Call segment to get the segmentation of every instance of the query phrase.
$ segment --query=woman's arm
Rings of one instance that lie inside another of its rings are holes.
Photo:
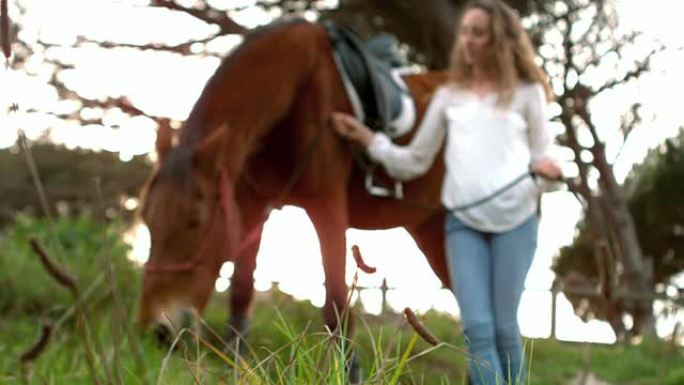
[[[333,121],[337,132],[343,136],[359,143],[366,148],[371,159],[383,165],[390,176],[400,180],[406,180],[418,177],[426,172],[432,164],[436,155],[444,141],[445,133],[444,105],[448,99],[448,89],[440,88],[434,95],[411,143],[406,146],[399,146],[394,144],[389,137],[382,133],[374,133],[362,123],[350,115],[339,113],[333,113]]]
[[[552,143],[552,138],[547,127],[546,107],[547,105],[546,96],[542,84],[534,84],[528,97],[526,115],[528,123],[531,155],[531,167],[532,171],[541,176],[552,180],[558,180],[562,175],[561,170],[558,164],[549,154],[549,150]]]

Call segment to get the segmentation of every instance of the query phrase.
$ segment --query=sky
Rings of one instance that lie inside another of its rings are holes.
[[[177,44],[189,38],[206,38],[217,31],[193,18],[166,10],[148,8],[144,0],[21,0],[26,10],[21,38],[31,41],[39,39],[56,46],[31,58],[29,65],[38,75],[29,78],[19,71],[0,68],[0,148],[13,145],[18,127],[23,129],[29,138],[37,138],[50,128],[50,139],[71,148],[80,147],[117,152],[122,160],[154,150],[155,123],[144,117],[131,118],[120,111],[105,112],[89,109],[80,112],[83,116],[102,117],[106,125],[120,127],[115,130],[96,125],[85,126],[59,123],[56,118],[26,111],[30,109],[68,111],[75,109],[73,104],[58,99],[55,91],[44,85],[49,73],[42,63],[43,58],[61,57],[78,69],[63,72],[61,80],[84,97],[127,96],[133,104],[149,114],[184,120],[206,81],[221,61],[217,56],[239,43],[240,37],[231,36],[215,39],[208,47],[210,56],[186,57],[165,53],[153,55],[127,48],[103,51],[94,45],[77,51],[70,47],[82,34],[96,40],[142,44],[154,42]],[[616,176],[622,180],[633,164],[642,160],[648,149],[657,146],[684,124],[684,110],[671,90],[673,84],[684,84],[684,55],[681,50],[669,49],[654,60],[651,72],[640,81],[616,92],[608,92],[595,100],[594,109],[605,113],[595,115],[601,134],[609,142],[608,153],[611,159],[620,153],[615,163]],[[368,232],[350,229],[347,233],[349,245],[359,244],[368,264],[378,267],[379,272],[373,275],[359,274],[359,287],[379,287],[384,276],[393,290],[388,295],[389,303],[396,311],[408,306],[420,312],[432,308],[458,315],[458,310],[452,294],[442,288],[413,241],[403,229]],[[265,290],[277,281],[281,290],[321,307],[324,299],[323,275],[318,244],[312,225],[301,208],[287,207],[272,213],[266,225],[255,276],[257,289]],[[571,243],[582,208],[572,195],[565,192],[553,192],[543,196],[538,249],[528,277],[519,315],[523,334],[530,336],[546,336],[550,330],[550,317],[541,316],[550,305],[549,289],[554,278],[549,266],[558,248]],[[679,26],[684,4],[674,0],[621,0],[616,2],[624,28],[642,31],[645,37],[635,50],[647,50],[658,40],[671,47],[684,46],[684,31]],[[559,339],[613,341],[608,325],[595,322],[581,325],[567,303],[559,303]],[[620,114],[634,99],[643,101],[646,124],[634,131],[624,147],[614,146]],[[248,8],[230,16],[250,28],[265,23],[278,14]],[[134,229],[134,257],[146,259],[149,236],[144,228]],[[367,290],[361,293],[361,301],[370,313],[379,312],[379,291]],[[226,264],[216,285],[219,291],[227,290],[231,266]],[[347,282],[351,282],[356,267],[349,254]],[[15,102],[21,107],[18,113],[8,115],[6,107]],[[214,6],[223,7],[230,1],[209,1]],[[16,14],[16,1],[10,0],[10,12]],[[149,20],[153,18],[161,21],[150,28]],[[249,5],[254,1],[242,0],[236,5]],[[294,265],[298,268],[297,278],[289,267]],[[661,330],[671,330],[669,322]]]

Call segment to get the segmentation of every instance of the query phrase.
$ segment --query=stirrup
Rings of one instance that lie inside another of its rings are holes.
[[[369,194],[373,196],[384,197],[389,197],[397,199],[404,199],[403,188],[403,183],[398,180],[394,180],[394,187],[392,190],[391,188],[375,184],[374,181],[373,167],[366,172],[365,181],[365,186],[366,190]]]

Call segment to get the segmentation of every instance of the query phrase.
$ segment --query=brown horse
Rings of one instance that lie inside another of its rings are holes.
[[[241,330],[252,298],[253,273],[263,222],[270,207],[288,204],[303,207],[312,221],[319,238],[325,277],[326,299],[324,309],[325,322],[331,331],[337,329],[339,314],[345,314],[348,288],[345,282],[346,228],[379,229],[401,226],[406,228],[426,255],[433,270],[444,284],[448,284],[443,245],[443,213],[390,199],[369,196],[363,186],[363,174],[352,165],[355,147],[334,133],[329,120],[332,111],[352,111],[334,62],[328,37],[322,26],[301,21],[295,21],[262,28],[250,34],[236,51],[222,63],[205,87],[182,130],[178,146],[171,148],[169,133],[160,129],[157,146],[160,161],[144,189],[141,215],[151,233],[151,254],[144,273],[139,320],[144,325],[177,323],[187,309],[204,310],[221,265],[226,260],[236,260],[236,268],[232,279],[231,324]],[[406,201],[438,208],[443,162],[435,162],[428,174],[405,185]],[[440,72],[405,77],[421,116],[432,91],[446,79]],[[400,141],[411,140],[409,135]]]

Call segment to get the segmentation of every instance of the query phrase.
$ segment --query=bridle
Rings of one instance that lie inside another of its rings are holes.
[[[241,241],[239,232],[231,231],[231,224],[235,218],[234,205],[235,200],[234,185],[226,170],[222,170],[218,179],[218,203],[224,218],[225,234],[229,249],[229,256],[233,256],[236,260],[242,252],[260,239],[264,223],[271,209],[269,206],[265,211],[263,220],[253,227]],[[172,273],[193,272],[202,261],[207,250],[211,244],[211,231],[214,227],[218,218],[218,210],[214,209],[205,234],[200,242],[201,246],[190,260],[181,262],[157,263],[151,261],[145,262],[144,269],[145,273]],[[315,137],[308,145],[302,159],[290,176],[279,195],[272,201],[277,205],[281,205],[285,198],[292,190],[315,150],[319,145],[324,131],[331,123],[330,118],[326,123],[322,124]]]
[[[211,243],[211,231],[219,218],[219,211],[223,214],[225,229],[225,234],[229,249],[229,255],[236,257],[248,247],[257,241],[261,234],[263,226],[263,221],[252,228],[246,237],[240,242],[238,232],[231,230],[231,224],[235,216],[233,204],[234,200],[234,188],[226,171],[222,171],[218,180],[218,188],[219,192],[217,206],[218,204],[221,210],[212,210],[212,216],[209,222],[208,227],[209,231],[205,232],[200,243],[201,246],[190,260],[179,262],[175,262],[159,264],[152,261],[146,262],[144,266],[145,272],[152,273],[169,273],[192,272],[202,260]]]

